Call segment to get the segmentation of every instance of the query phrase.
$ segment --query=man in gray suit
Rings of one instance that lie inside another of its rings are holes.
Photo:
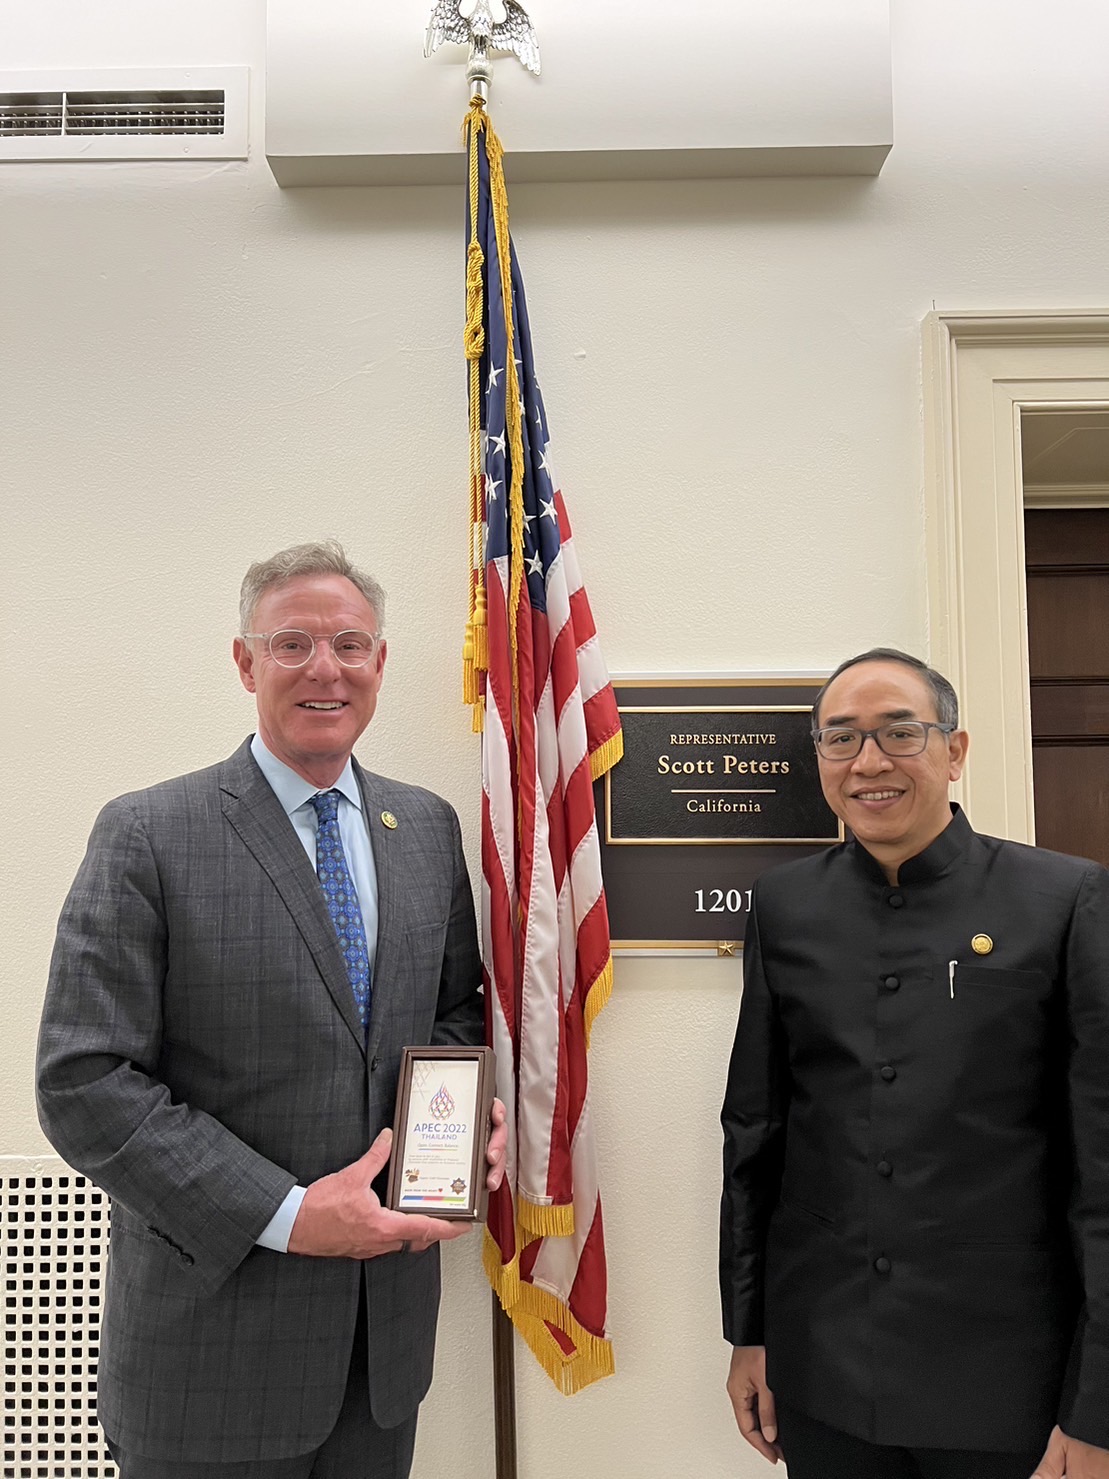
[[[418,1405],[430,1384],[439,1289],[439,1243],[462,1235],[464,1225],[385,1210],[378,1195],[388,1157],[401,1046],[481,1042],[482,1008],[473,903],[455,813],[440,797],[362,770],[351,751],[374,714],[386,659],[381,589],[331,542],[288,549],[247,571],[234,654],[243,685],[256,696],[259,732],[224,763],[112,801],[100,815],[60,920],[39,1041],[39,1108],[44,1129],[61,1155],[112,1197],[112,1234],[98,1380],[100,1418],[125,1479],[402,1479],[410,1472]],[[504,1109],[497,1103],[488,1155],[491,1186],[503,1176]]]

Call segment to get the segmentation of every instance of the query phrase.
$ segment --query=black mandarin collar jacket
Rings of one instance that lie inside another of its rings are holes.
[[[766,1343],[769,1383],[779,1398],[830,1425],[883,1445],[1011,1450],[1036,1447],[1057,1420],[1070,1435],[1109,1448],[1109,871],[1089,862],[976,834],[958,807],[949,826],[889,884],[878,863],[855,841],[768,872],[756,886],[745,942],[744,991],[722,1116],[725,1137],[720,1270],[725,1337],[735,1345]]]

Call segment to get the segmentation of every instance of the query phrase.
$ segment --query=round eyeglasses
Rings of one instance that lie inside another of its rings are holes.
[[[935,729],[946,735],[955,731],[957,725],[932,721],[903,720],[866,730],[842,726],[824,727],[813,732],[814,742],[819,755],[828,760],[852,760],[859,755],[866,740],[872,737],[882,753],[894,758],[910,757],[924,752],[931,729]]]
[[[344,666],[354,668],[364,667],[372,659],[382,639],[382,634],[352,629],[341,631],[328,637],[315,637],[300,629],[285,629],[272,633],[243,633],[244,638],[267,642],[270,655],[276,664],[288,668],[298,668],[307,664],[313,657],[319,642],[327,642],[336,660]]]

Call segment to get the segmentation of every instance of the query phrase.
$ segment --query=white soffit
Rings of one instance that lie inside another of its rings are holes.
[[[69,69],[16,71],[0,70],[0,161],[44,162],[49,161],[189,159],[245,159],[248,154],[249,67],[226,67]]]
[[[706,178],[789,175],[877,175],[893,143],[889,0],[781,0],[756,6],[735,0],[695,0],[685,7],[629,0],[535,0],[528,7],[542,46],[542,75],[536,79],[511,54],[495,53],[490,111],[506,149],[507,168],[514,181]],[[268,0],[267,156],[281,185],[406,184],[453,183],[464,177],[460,128],[467,109],[466,48],[447,43],[425,60],[422,43],[432,0],[369,3],[365,0]]]

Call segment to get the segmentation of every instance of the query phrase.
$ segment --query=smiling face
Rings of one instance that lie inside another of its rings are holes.
[[[959,730],[949,735],[930,729],[924,751],[912,757],[889,757],[882,752],[873,738],[868,738],[854,760],[828,760],[818,755],[821,784],[828,803],[895,883],[899,864],[923,851],[950,823],[949,785],[961,775],[969,741],[966,731]],[[934,697],[925,677],[904,663],[877,660],[858,664],[845,670],[827,689],[820,707],[818,726],[844,725],[867,731],[899,719],[938,720]]]
[[[356,741],[373,718],[386,657],[386,644],[382,639],[369,663],[360,668],[345,667],[337,661],[327,641],[318,641],[312,658],[302,667],[290,669],[273,662],[266,641],[237,637],[233,653],[245,688],[256,696],[260,736],[272,754],[320,789],[330,787],[341,773]],[[377,633],[377,620],[372,607],[348,578],[336,575],[297,576],[266,590],[255,604],[250,630],[267,634],[291,627],[325,639],[348,628]]]

